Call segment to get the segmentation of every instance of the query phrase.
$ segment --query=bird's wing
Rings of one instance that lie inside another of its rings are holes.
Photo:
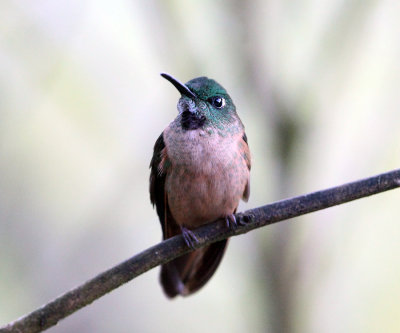
[[[248,142],[246,133],[243,133],[241,145],[240,144],[241,153],[246,162],[247,166],[250,172],[251,166],[251,156],[250,151],[248,146]],[[242,199],[247,202],[250,194],[250,179],[248,179],[245,187]]]
[[[162,227],[163,235],[163,239],[166,239],[176,234],[180,234],[180,229],[171,215],[169,210],[167,196],[165,190],[165,183],[170,161],[169,163],[167,152],[162,133],[157,140],[154,146],[154,152],[150,164],[151,171],[150,176],[150,199],[152,204],[156,206],[158,216]]]

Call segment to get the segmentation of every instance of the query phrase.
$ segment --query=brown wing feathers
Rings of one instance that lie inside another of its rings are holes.
[[[251,158],[250,151],[248,146],[248,142],[246,133],[244,133],[242,137],[242,139],[245,144],[243,144],[241,149],[242,151],[242,155],[246,162],[249,170],[251,169]],[[247,202],[250,194],[250,180],[248,179],[247,183],[244,190],[243,197],[242,199]]]
[[[151,171],[150,176],[150,199],[152,204],[156,206],[157,213],[164,233],[165,209],[165,195],[164,190],[166,174],[160,167],[163,158],[162,153],[165,148],[165,144],[163,138],[163,134],[161,134],[157,140],[154,146],[154,152],[150,164]]]

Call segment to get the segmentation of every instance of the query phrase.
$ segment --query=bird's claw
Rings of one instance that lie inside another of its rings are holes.
[[[234,229],[237,227],[237,222],[236,218],[234,214],[229,214],[231,215],[227,215],[225,219],[226,223],[226,225],[228,228],[233,230]]]
[[[193,250],[198,242],[198,240],[194,233],[188,229],[184,227],[181,227],[182,234],[184,241],[187,246]]]

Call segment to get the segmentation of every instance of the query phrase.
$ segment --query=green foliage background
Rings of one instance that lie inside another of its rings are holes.
[[[183,81],[204,75],[214,78],[229,91],[245,124],[253,157],[251,196],[244,209],[398,168],[400,163],[400,38],[400,3],[393,0],[373,0],[163,1],[65,1],[3,0],[0,7],[0,324],[16,319],[109,267],[161,240],[161,230],[148,196],[148,166],[155,140],[176,114],[177,91],[158,74],[165,70]],[[210,283],[193,297],[171,301],[165,298],[158,283],[158,269],[149,272],[63,321],[49,332],[384,332],[400,331],[399,191],[393,191],[265,228],[231,240],[225,259]]]

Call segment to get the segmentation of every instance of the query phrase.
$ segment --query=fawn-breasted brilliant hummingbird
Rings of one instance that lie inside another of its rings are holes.
[[[243,124],[236,112],[236,108],[226,90],[215,81],[206,77],[199,77],[191,80],[184,84],[166,73],[160,74],[175,86],[181,95],[177,106],[179,114],[161,134],[155,143],[153,156],[150,165],[151,170],[150,181],[150,196],[152,204],[156,206],[163,233],[163,240],[182,233],[188,247],[193,247],[197,239],[190,230],[223,217],[227,221],[227,225],[233,227],[237,224],[234,215],[241,199],[248,200],[250,190],[249,179],[251,159]],[[197,291],[209,280],[217,268],[223,256],[227,243],[226,239],[194,251],[163,265],[161,269],[160,280],[167,297],[174,297],[179,294],[185,296]]]

